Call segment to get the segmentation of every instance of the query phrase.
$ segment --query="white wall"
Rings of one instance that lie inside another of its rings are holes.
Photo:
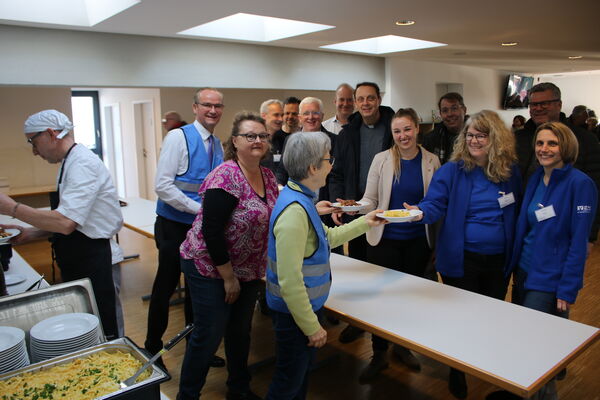
[[[0,68],[0,84],[10,84],[127,87],[191,87],[212,86],[224,88],[257,88],[334,90],[340,82],[356,83],[365,79],[384,85],[384,58],[325,52],[200,40],[166,38],[33,28],[0,25],[0,53],[2,57]]]
[[[600,71],[589,71],[591,72],[569,73],[558,75],[539,75],[539,82],[551,82],[558,86],[561,90],[562,100],[562,110],[568,117],[571,113],[573,108],[578,105],[586,105],[589,109],[593,109],[596,113],[596,115],[600,115]]]
[[[515,115],[521,114],[528,118],[528,113],[527,109],[511,110],[502,110],[500,106],[506,83],[506,77],[508,73],[482,68],[409,60],[402,57],[387,57],[386,62],[386,87],[383,102],[395,109],[402,107],[413,107],[424,122],[431,122],[432,116],[432,111],[437,109],[438,97],[436,93],[436,84],[445,83],[462,84],[464,101],[469,114],[485,109],[493,110],[499,113],[502,119],[510,126]]]

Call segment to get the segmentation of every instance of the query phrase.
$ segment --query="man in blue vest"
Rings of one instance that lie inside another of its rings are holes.
[[[159,257],[157,274],[153,285],[148,314],[148,326],[145,347],[152,354],[159,352],[163,346],[162,337],[168,325],[169,301],[180,280],[180,263],[179,248],[192,224],[201,206],[201,200],[198,194],[198,189],[207,175],[224,160],[221,142],[213,134],[216,126],[221,118],[224,106],[222,93],[213,88],[201,88],[195,94],[192,108],[196,118],[193,123],[171,130],[164,139],[158,164],[155,183],[155,191],[158,197],[157,206],[157,218],[155,224],[155,239]],[[186,324],[193,320],[190,298],[186,290],[185,303],[185,316]],[[225,366],[224,359],[215,356],[213,366]]]

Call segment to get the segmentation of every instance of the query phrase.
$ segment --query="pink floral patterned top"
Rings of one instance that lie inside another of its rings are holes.
[[[266,202],[261,199],[251,187],[236,161],[229,160],[217,167],[206,177],[199,191],[200,197],[209,189],[221,189],[239,199],[237,204],[225,229],[225,235],[230,259],[234,274],[240,281],[247,281],[261,279],[265,274],[267,259],[267,254],[269,219],[279,193],[275,176],[270,169],[261,167],[265,189]],[[183,258],[193,260],[199,273],[205,277],[222,279],[213,263],[206,246],[202,233],[202,218],[204,210],[202,206],[180,248],[180,253]]]

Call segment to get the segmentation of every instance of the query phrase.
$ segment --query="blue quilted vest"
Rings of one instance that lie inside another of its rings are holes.
[[[331,274],[329,261],[330,255],[330,248],[322,222],[313,203],[314,193],[304,186],[289,180],[287,185],[280,193],[271,216],[269,226],[268,261],[266,276],[266,296],[268,305],[271,309],[281,312],[290,313],[281,293],[277,273],[277,257],[285,257],[285,254],[281,255],[276,254],[276,240],[273,231],[277,219],[287,206],[293,203],[298,203],[304,208],[318,238],[318,246],[315,252],[309,257],[303,260],[302,269],[304,283],[314,312],[322,308],[328,297],[331,284]]]
[[[212,160],[208,160],[208,156],[201,135],[192,123],[182,127],[188,151],[188,169],[184,174],[175,176],[174,185],[179,189],[187,196],[193,200],[201,203],[201,199],[198,193],[201,185],[208,174],[217,166],[223,162],[223,151],[219,139],[214,136],[213,145],[213,155]],[[167,219],[191,225],[197,215],[187,213],[176,209],[159,199],[156,210],[157,214]]]

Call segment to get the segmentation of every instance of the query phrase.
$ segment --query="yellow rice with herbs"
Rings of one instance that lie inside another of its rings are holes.
[[[92,399],[112,393],[120,389],[120,382],[130,377],[143,365],[130,354],[119,351],[113,352],[101,351],[84,358],[75,360],[71,362],[31,372],[21,374],[4,381],[0,381],[0,400],[12,400],[29,399],[33,400],[54,399],[85,400]],[[147,370],[138,378],[137,382],[147,379],[151,375],[151,370]]]

